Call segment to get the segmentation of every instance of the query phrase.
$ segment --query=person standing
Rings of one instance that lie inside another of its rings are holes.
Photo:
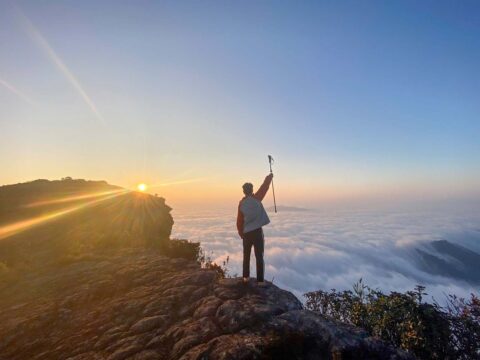
[[[250,183],[246,183],[242,186],[243,190],[244,196],[239,203],[238,207],[237,222],[237,228],[239,236],[243,239],[243,282],[247,283],[250,275],[250,261],[251,249],[253,245],[256,261],[256,268],[257,282],[260,286],[265,285],[264,278],[264,236],[262,227],[270,223],[270,220],[263,206],[262,201],[267,193],[273,178],[273,174],[271,172],[265,179],[263,183],[255,194],[253,191],[253,185]]]

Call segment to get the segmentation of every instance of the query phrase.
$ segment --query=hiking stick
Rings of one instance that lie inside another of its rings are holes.
[[[272,190],[274,202],[274,208],[276,214],[277,212],[276,202],[275,195],[273,180],[273,177],[272,180]],[[270,168],[270,173],[273,174],[272,169],[272,162],[274,161],[271,155],[268,155],[268,157]]]

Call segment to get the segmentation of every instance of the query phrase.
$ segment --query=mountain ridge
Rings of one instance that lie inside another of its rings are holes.
[[[444,239],[432,241],[421,248],[415,248],[417,254],[416,263],[421,269],[431,274],[444,276],[464,281],[476,285],[480,284],[480,270],[478,264],[480,264],[480,255],[472,250],[458,244],[457,244]]]

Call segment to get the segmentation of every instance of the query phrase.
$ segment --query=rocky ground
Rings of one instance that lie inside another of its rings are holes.
[[[178,259],[169,259],[158,254],[133,251],[102,258],[84,259],[4,284],[0,290],[0,359],[170,359],[410,359],[407,355],[389,347],[358,329],[335,323],[302,308],[300,301],[292,294],[268,283],[266,287],[257,287],[253,281],[244,286],[236,279],[218,279],[216,272],[199,268],[197,264]]]

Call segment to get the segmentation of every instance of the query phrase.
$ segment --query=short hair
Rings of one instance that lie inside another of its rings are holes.
[[[247,195],[252,195],[253,193],[253,184],[251,183],[246,183],[242,186],[244,194]]]

